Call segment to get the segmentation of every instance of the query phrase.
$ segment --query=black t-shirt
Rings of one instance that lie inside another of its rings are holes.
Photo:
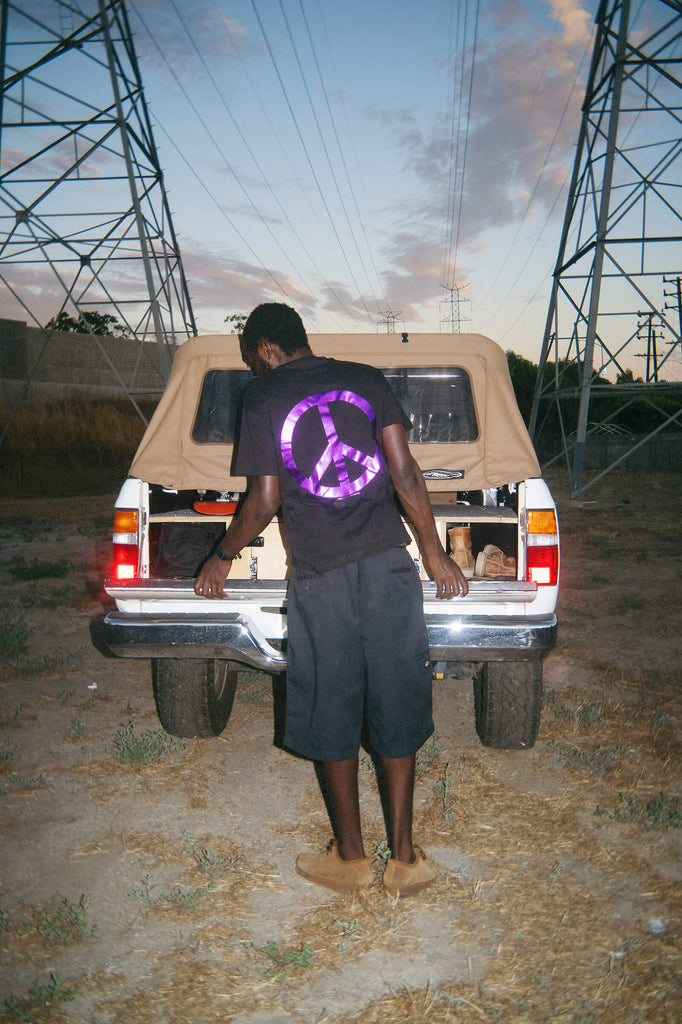
[[[367,365],[311,356],[289,361],[250,384],[245,396],[235,472],[246,476],[277,475],[280,480],[284,524],[295,565],[322,572],[410,542],[396,504],[389,470],[381,445],[382,429],[398,422],[410,430],[411,424],[381,372]]]

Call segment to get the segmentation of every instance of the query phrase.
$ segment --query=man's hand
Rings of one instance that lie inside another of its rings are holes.
[[[460,568],[443,550],[432,560],[438,564],[433,564],[429,561],[428,566],[432,578],[436,585],[436,598],[441,599],[450,599],[457,596],[466,596],[469,590],[468,583]]]
[[[204,563],[195,583],[194,590],[198,596],[209,598],[224,598],[226,595],[224,591],[224,585],[231,569],[232,561],[223,561],[214,554]]]
[[[238,515],[233,519],[220,544],[225,554],[237,553],[261,533],[276,514],[280,504],[280,485],[278,476],[260,476],[251,478],[249,492]],[[213,555],[203,565],[195,583],[194,590],[197,595],[206,598],[223,598],[227,596],[224,591],[224,586],[232,565],[232,560],[221,560],[217,555]]]
[[[446,553],[437,533],[430,500],[421,470],[410,452],[404,427],[400,424],[393,424],[384,428],[382,434],[382,447],[388,462],[393,484],[408,518],[419,535],[420,549],[430,575],[436,585],[438,599],[444,599],[466,595],[469,589],[468,584],[460,568]]]

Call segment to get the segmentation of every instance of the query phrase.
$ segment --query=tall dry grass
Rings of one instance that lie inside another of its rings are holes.
[[[0,403],[0,433],[9,425],[0,449],[0,495],[32,495],[38,491],[54,496],[82,493],[97,493],[107,488],[117,488],[129,465],[145,430],[145,425],[130,402],[124,399],[98,399],[75,396],[67,398],[23,403],[12,415],[6,403]],[[146,416],[151,417],[155,403],[151,400],[143,400],[140,404]]]

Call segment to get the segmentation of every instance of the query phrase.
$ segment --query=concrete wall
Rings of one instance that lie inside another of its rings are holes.
[[[146,343],[141,346],[133,340],[100,336],[95,340],[91,335],[62,332],[48,333],[20,321],[0,319],[0,397],[17,398],[23,394],[27,379],[32,378],[27,395],[28,400],[59,398],[75,395],[95,397],[123,396],[123,387],[107,360],[107,356],[122,379],[125,386],[137,394],[159,394],[163,389],[163,381],[160,373],[157,347],[155,343]]]

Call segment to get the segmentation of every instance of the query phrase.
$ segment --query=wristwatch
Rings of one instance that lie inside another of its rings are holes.
[[[241,558],[241,553],[239,552],[232,556],[228,556],[223,550],[221,545],[218,545],[214,552],[220,560],[230,562],[234,561],[233,560]]]

